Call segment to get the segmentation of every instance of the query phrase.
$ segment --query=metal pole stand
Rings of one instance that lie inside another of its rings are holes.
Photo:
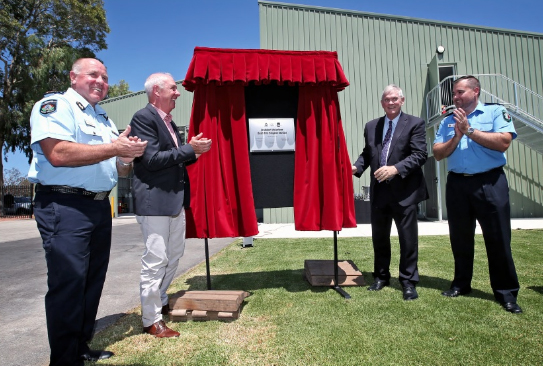
[[[213,289],[211,287],[210,268],[209,251],[208,241],[208,238],[205,238],[205,249],[206,265],[206,269],[207,285],[207,289],[209,290]]]
[[[351,299],[351,296],[339,286],[338,269],[338,260],[337,239],[337,231],[334,231],[334,284],[332,287],[335,291],[342,295],[345,299]]]

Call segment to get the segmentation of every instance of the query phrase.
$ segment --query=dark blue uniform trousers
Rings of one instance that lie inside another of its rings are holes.
[[[48,291],[45,298],[45,304],[49,342],[51,350],[50,365],[84,365],[80,356],[89,349],[87,343],[92,339],[97,311],[109,261],[111,242],[112,225],[109,199],[97,200],[74,194],[36,192],[34,213],[43,242],[48,271]]]
[[[466,290],[471,288],[471,282],[473,274],[474,252],[474,240],[476,221],[480,224],[486,248],[489,269],[490,281],[496,300],[501,303],[510,302],[516,302],[519,289],[519,285],[510,245],[511,239],[511,232],[509,190],[506,177],[502,168],[497,168],[485,173],[468,176],[449,172],[446,187],[446,196],[451,246],[455,262],[455,273],[451,288]]]

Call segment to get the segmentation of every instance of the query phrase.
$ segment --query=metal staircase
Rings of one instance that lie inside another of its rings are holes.
[[[479,100],[483,103],[497,103],[502,104],[513,118],[514,123],[517,134],[517,140],[542,154],[543,154],[543,97],[511,79],[501,74],[480,74],[474,75],[481,81],[481,94]],[[427,115],[427,130],[440,123],[450,110],[455,109],[452,99],[452,87],[453,81],[462,75],[454,75],[446,78],[426,95]]]

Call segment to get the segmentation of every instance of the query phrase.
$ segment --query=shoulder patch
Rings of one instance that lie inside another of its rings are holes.
[[[512,118],[508,112],[504,109],[502,112],[503,117],[505,121],[510,122],[511,122]]]
[[[43,101],[40,107],[40,113],[45,115],[48,114],[55,112],[57,107],[57,100],[55,99],[51,99],[49,100]]]

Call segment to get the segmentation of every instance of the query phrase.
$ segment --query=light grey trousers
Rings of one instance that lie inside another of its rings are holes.
[[[142,265],[140,283],[140,294],[142,310],[142,318],[143,326],[147,327],[162,319],[162,306],[168,303],[167,290],[173,279],[178,267],[179,260],[183,255],[185,247],[185,212],[183,208],[178,216],[136,216],[137,221],[140,225],[145,245],[145,250],[141,258]]]

